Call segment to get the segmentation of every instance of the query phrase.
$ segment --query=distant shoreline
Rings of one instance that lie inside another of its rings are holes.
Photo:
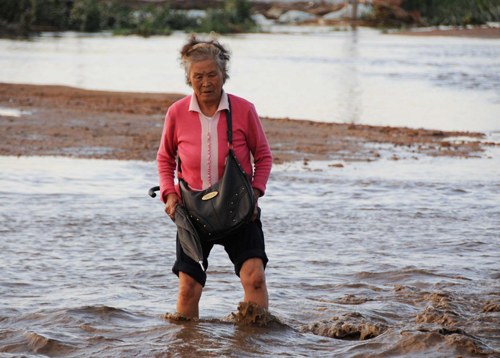
[[[432,37],[436,36],[457,37],[473,38],[490,39],[500,39],[500,28],[486,27],[476,27],[472,28],[468,28],[434,29],[430,29],[410,30],[399,32],[393,33],[399,35],[414,36],[427,36]]]
[[[86,90],[70,87],[0,83],[0,132],[2,136],[0,143],[0,156],[15,156],[54,155],[71,157],[155,161],[163,126],[164,117],[170,105],[184,96],[183,94],[161,94],[97,91]],[[309,160],[329,160],[334,166],[340,162],[412,159],[416,160],[423,155],[469,158],[474,157],[483,157],[483,147],[494,143],[480,143],[476,140],[483,138],[485,134],[474,132],[450,132],[428,129],[416,129],[396,127],[317,122],[284,118],[274,118],[260,117],[271,147],[275,163],[303,160],[306,165]],[[454,137],[461,137],[461,140],[447,140]],[[12,113],[19,109],[19,116]],[[2,112],[2,108],[11,110]]]
[[[438,36],[449,37],[474,38],[481,39],[500,39],[500,27],[483,27],[461,28],[418,28],[401,31],[397,30],[389,30],[389,35],[417,36],[422,37],[434,37]],[[70,31],[40,31],[34,37],[52,36],[57,37],[63,37],[67,34],[76,34],[77,37],[96,36],[102,35],[107,36],[113,33],[109,31],[103,31],[94,33],[90,33]],[[307,22],[295,25],[298,28],[308,26],[331,28],[348,28],[352,25],[349,20],[343,20],[327,25],[314,22]],[[0,32],[0,39],[21,40],[25,40],[24,37],[9,36]],[[356,22],[357,27],[364,27],[376,30],[378,28],[371,26],[366,26],[361,22]],[[130,36],[130,34],[118,34],[113,36]],[[171,36],[157,34],[151,36]],[[264,31],[259,33],[267,34],[268,32]],[[253,34],[252,32],[242,34]],[[288,27],[287,24],[282,26]]]

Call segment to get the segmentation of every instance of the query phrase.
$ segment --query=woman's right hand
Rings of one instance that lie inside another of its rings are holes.
[[[173,219],[174,219],[175,213],[175,208],[179,205],[181,205],[181,201],[177,194],[178,193],[172,193],[167,195],[167,200],[164,211],[165,211],[167,215]]]

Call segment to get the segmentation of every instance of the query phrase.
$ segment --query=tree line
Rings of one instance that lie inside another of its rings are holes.
[[[248,0],[224,0],[219,8],[207,10],[205,16],[196,17],[174,7],[173,2],[154,3],[120,0],[0,0],[0,36],[27,36],[38,31],[80,31],[85,32],[112,31],[116,34],[138,34],[144,36],[159,34],[168,34],[176,30],[199,32],[208,32],[213,31],[221,33],[254,32],[260,29],[251,17],[252,7]],[[421,19],[423,23],[430,25],[448,25],[459,26],[484,24],[491,21],[500,21],[500,0],[403,0],[401,5],[403,9]]]
[[[489,22],[496,22],[500,21],[500,0],[402,0],[402,8],[407,11],[417,13],[424,22],[430,25],[449,25],[453,26],[476,25],[480,25]]]
[[[251,32],[255,30],[257,25],[251,18],[251,6],[247,0],[224,0],[221,7],[217,9],[207,9],[206,16],[200,17],[191,16],[185,11],[177,9],[169,3],[149,3],[113,0],[0,0],[0,31],[5,35],[11,34],[27,36],[31,33],[38,31],[73,31],[94,32],[110,30],[117,34],[136,34],[147,36],[158,34],[168,34],[175,30],[202,32],[216,31],[220,33]]]

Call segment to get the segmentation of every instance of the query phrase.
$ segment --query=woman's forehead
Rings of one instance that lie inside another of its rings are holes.
[[[215,71],[219,71],[220,70],[218,65],[215,61],[208,59],[206,60],[193,62],[191,66],[191,73],[203,73]]]

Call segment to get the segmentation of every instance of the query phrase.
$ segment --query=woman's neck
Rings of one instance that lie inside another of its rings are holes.
[[[200,98],[197,98],[201,112],[206,116],[209,117],[213,117],[213,116],[216,112],[218,108],[220,100],[220,98],[215,102],[203,102],[198,99]]]

